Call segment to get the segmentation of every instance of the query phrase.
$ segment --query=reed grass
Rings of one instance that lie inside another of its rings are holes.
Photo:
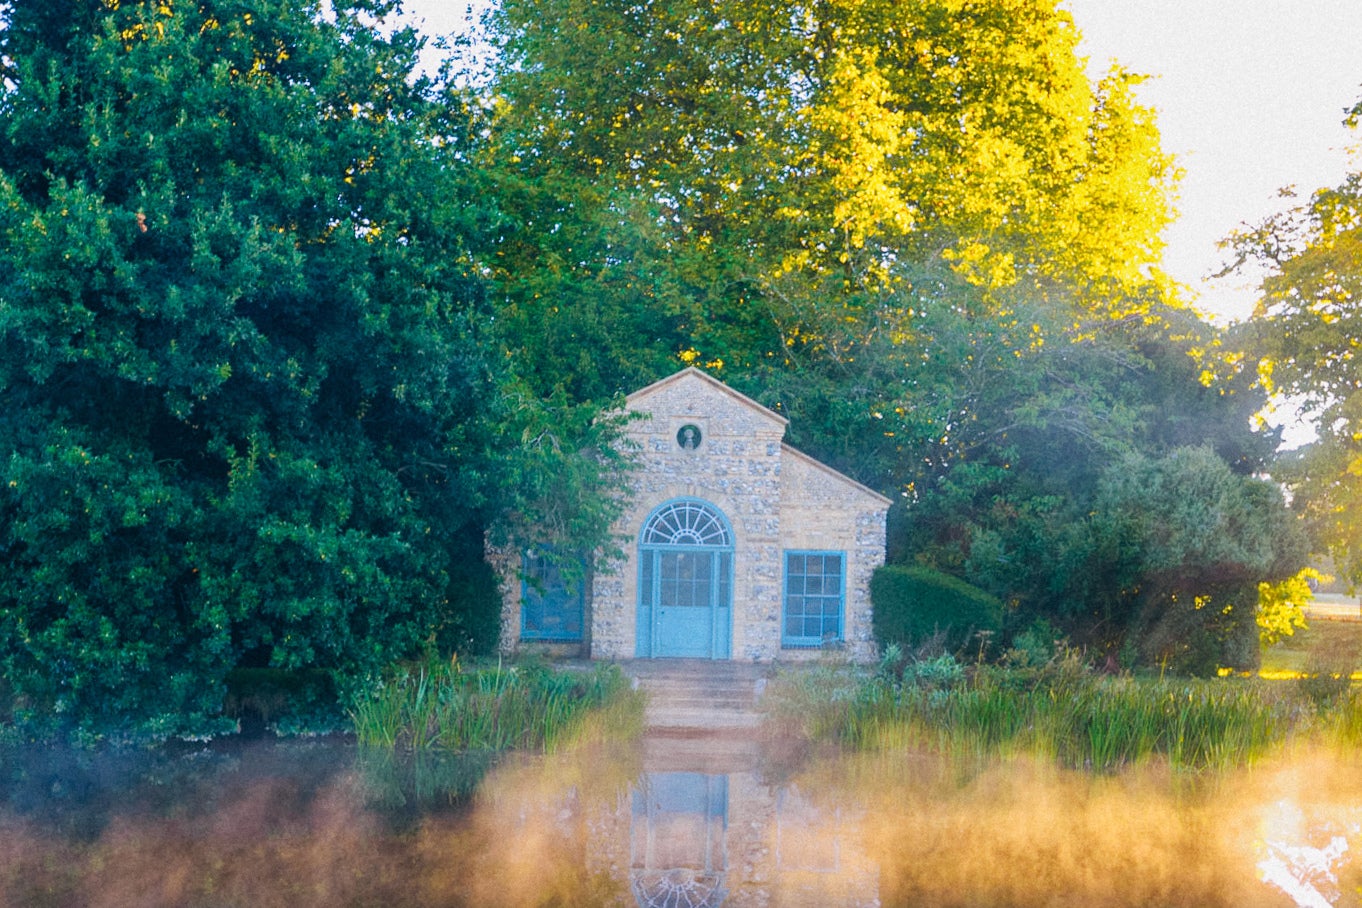
[[[1337,740],[1362,740],[1362,694],[1355,693],[1323,724],[1316,709],[1288,686],[1250,679],[1168,679],[1098,676],[1075,664],[1055,664],[1035,672],[979,666],[950,684],[923,684],[915,676],[900,680],[879,675],[842,676],[835,685],[816,677],[790,685],[781,678],[767,708],[778,722],[794,724],[813,740],[830,740],[859,749],[889,747],[927,750],[963,759],[1027,755],[1052,759],[1064,766],[1102,772],[1159,759],[1178,770],[1224,769],[1253,763],[1298,733],[1312,733],[1329,724]]]
[[[399,668],[353,703],[350,714],[358,741],[362,746],[460,752],[527,750],[548,752],[585,734],[601,737],[636,735],[642,724],[642,700],[616,666],[599,665],[588,671],[559,671],[534,663],[467,669],[455,659],[448,662],[428,662]]]

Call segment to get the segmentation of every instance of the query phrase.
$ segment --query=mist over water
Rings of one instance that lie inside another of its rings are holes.
[[[0,761],[0,904],[20,906],[662,905],[669,906],[1354,906],[1362,904],[1362,763],[1355,754],[1295,753],[1249,771],[1201,776],[1176,775],[1154,765],[1097,777],[1022,759],[966,765],[918,754],[816,755],[774,742],[653,737],[634,748],[596,749],[538,758],[411,761],[333,741],[221,746],[177,753],[91,755],[54,751],[6,753]]]

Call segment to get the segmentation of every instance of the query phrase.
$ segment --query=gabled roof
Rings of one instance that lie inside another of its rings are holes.
[[[892,506],[892,500],[829,466],[783,442],[781,446],[784,454],[790,455],[817,470],[865,495],[870,497],[887,507]]]
[[[689,367],[651,384],[626,396],[626,405],[635,404],[665,388],[684,382],[700,380],[708,389],[722,394],[743,406],[767,418],[782,428],[788,425],[788,419],[735,390],[707,373],[694,367]],[[781,441],[782,451],[807,464],[820,472],[858,492],[868,496],[887,507],[893,504],[890,499],[823,463]]]
[[[788,425],[788,419],[744,395],[699,369],[694,367],[689,367],[627,395],[625,404],[633,404],[667,387],[687,381],[699,380],[711,389],[725,395],[742,405],[768,418],[783,427]]]

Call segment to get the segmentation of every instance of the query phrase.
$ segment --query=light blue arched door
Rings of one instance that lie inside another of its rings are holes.
[[[678,499],[663,504],[649,516],[639,537],[640,579],[636,654],[640,657],[678,657],[728,659],[731,648],[733,534],[721,511],[708,503],[693,499]]]

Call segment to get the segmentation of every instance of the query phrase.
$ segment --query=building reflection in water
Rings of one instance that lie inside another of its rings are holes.
[[[841,804],[822,802],[794,785],[768,785],[755,769],[756,758],[741,747],[726,754],[711,741],[701,748],[686,740],[650,740],[643,772],[627,798],[588,825],[590,832],[586,852],[595,870],[625,881],[636,903],[643,908],[703,908],[759,906],[878,906],[878,873],[862,848],[857,812]]]
[[[1357,751],[1297,751],[1248,770],[1180,778],[1159,764],[1098,776],[1022,758],[965,765],[911,753],[816,757],[775,742],[765,754],[752,742],[655,737],[640,749],[602,744],[540,757],[505,758],[482,777],[489,764],[360,752],[339,742],[282,742],[175,753],[64,754],[48,747],[0,754],[0,862],[0,905],[305,905],[376,904],[518,908],[529,905],[793,908],[893,904],[1048,906],[1055,905],[1356,908],[1362,901],[1362,774]]]

